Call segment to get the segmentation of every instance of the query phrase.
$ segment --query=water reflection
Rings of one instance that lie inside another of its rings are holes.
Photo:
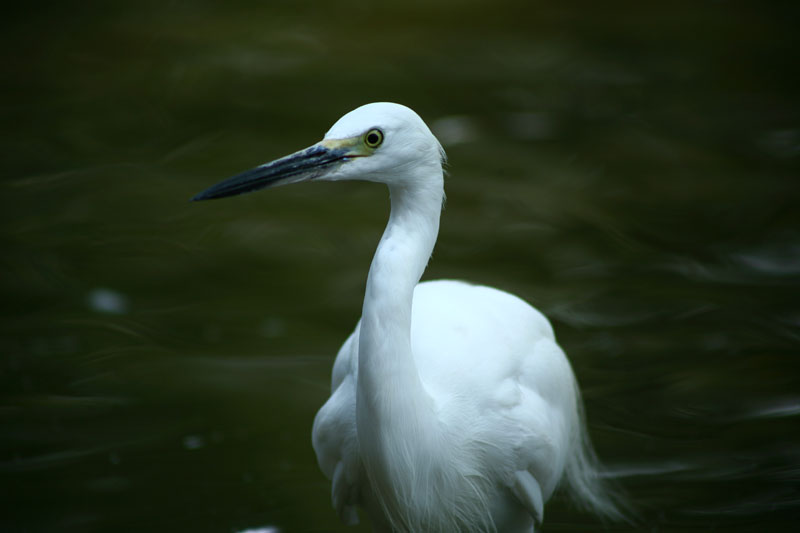
[[[127,313],[129,305],[126,297],[118,292],[105,288],[95,288],[90,290],[87,296],[87,303],[89,308],[94,311],[102,313],[121,314]]]

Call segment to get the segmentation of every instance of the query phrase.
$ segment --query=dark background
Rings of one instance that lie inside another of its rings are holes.
[[[796,2],[399,2],[346,2],[140,2],[24,4],[4,8],[2,19],[0,235],[0,528],[4,531],[155,531],[232,532],[255,527],[294,531],[343,531],[330,505],[328,482],[318,470],[309,439],[313,415],[326,398],[333,355],[358,319],[367,268],[389,210],[385,188],[363,183],[298,185],[220,202],[191,205],[190,196],[229,175],[316,142],[339,116],[365,102],[385,100],[409,104],[429,123],[449,152],[448,200],[438,245],[425,278],[459,278],[493,285],[528,299],[550,317],[582,385],[593,439],[599,454],[641,512],[639,526],[608,526],[621,531],[780,531],[795,528],[800,512],[800,209],[800,121]],[[548,506],[544,531],[600,531],[604,526],[557,496]]]

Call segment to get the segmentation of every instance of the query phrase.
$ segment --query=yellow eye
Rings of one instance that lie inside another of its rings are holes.
[[[377,129],[373,129],[368,131],[364,137],[364,141],[367,146],[371,148],[376,148],[382,144],[384,136],[381,130]]]

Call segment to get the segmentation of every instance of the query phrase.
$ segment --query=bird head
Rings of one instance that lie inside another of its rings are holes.
[[[430,175],[430,170],[441,170],[444,154],[441,146],[422,119],[408,107],[392,103],[371,103],[360,107],[346,114],[333,125],[321,141],[307,148],[236,175],[209,188],[193,197],[195,201],[219,198],[246,193],[269,187],[312,180],[366,180],[401,186]]]

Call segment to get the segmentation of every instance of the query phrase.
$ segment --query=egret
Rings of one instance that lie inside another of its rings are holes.
[[[196,195],[194,201],[219,198],[275,186],[306,181],[365,180],[387,184],[391,200],[390,216],[368,272],[361,319],[338,353],[333,366],[331,394],[314,419],[312,441],[320,467],[332,483],[332,503],[345,524],[358,523],[357,507],[364,508],[376,531],[415,532],[533,532],[542,524],[544,505],[563,479],[576,503],[605,518],[623,518],[618,501],[599,476],[597,459],[587,436],[579,390],[569,362],[556,341],[549,321],[538,311],[516,296],[493,288],[449,280],[419,282],[436,242],[444,194],[443,175],[444,150],[421,118],[408,107],[391,103],[370,103],[347,113],[332,126],[321,141],[310,147],[232,177]]]

